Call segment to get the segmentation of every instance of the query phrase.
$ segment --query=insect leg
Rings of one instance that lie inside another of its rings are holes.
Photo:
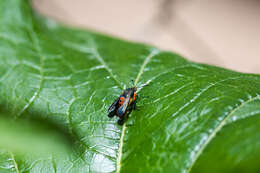
[[[133,108],[135,111],[137,107],[136,104],[136,99],[133,103]]]
[[[136,95],[136,97],[133,103],[132,102],[133,106],[133,109],[136,110],[137,109],[136,102],[137,98],[138,100],[138,95]]]
[[[118,125],[123,125],[124,121],[124,117],[119,117],[121,118],[117,121]]]

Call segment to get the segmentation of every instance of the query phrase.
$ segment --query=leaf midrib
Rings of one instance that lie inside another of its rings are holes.
[[[124,142],[124,138],[126,131],[126,123],[124,123],[122,128],[122,132],[121,134],[119,147],[117,160],[116,167],[116,173],[120,173],[121,165],[122,153]],[[158,49],[155,49],[151,50],[150,54],[145,58],[143,63],[139,71],[135,80],[134,84],[135,86],[138,82],[140,78],[143,73],[146,66],[152,58],[160,52]]]
[[[18,173],[20,173],[17,162],[16,161],[13,153],[11,152],[9,152],[10,155],[14,165],[15,171]]]

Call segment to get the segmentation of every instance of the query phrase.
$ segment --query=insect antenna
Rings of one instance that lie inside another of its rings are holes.
[[[152,80],[148,80],[147,82],[137,87],[137,93],[143,88],[147,86],[149,86],[149,85],[151,81]]]

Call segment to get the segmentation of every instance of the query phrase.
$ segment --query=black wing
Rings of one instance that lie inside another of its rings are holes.
[[[120,98],[119,96],[108,109],[108,112],[111,112],[115,110],[117,105],[119,101],[119,97]]]

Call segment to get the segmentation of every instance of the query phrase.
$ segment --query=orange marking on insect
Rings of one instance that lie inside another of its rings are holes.
[[[133,101],[135,101],[136,97],[136,93],[134,93],[133,97]]]
[[[128,103],[128,105],[130,105],[132,101],[132,99],[131,97]]]
[[[119,102],[120,107],[124,102],[125,101],[125,97],[120,97]]]

